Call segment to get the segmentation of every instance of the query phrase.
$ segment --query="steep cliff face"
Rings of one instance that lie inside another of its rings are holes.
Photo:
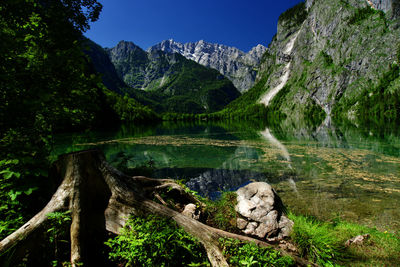
[[[387,118],[400,117],[395,114],[386,114],[397,107],[397,95],[399,91],[398,64],[398,46],[400,42],[399,20],[391,18],[391,9],[385,13],[370,7],[371,1],[351,0],[315,0],[302,3],[282,14],[279,19],[277,34],[263,58],[260,67],[257,86],[248,92],[258,96],[257,101],[286,114],[290,118],[294,120],[316,114],[321,118],[320,113],[346,118],[354,122],[371,113],[365,111],[365,105],[377,110],[374,114]],[[381,101],[393,103],[388,106],[375,107],[373,103]],[[379,2],[382,9],[386,7],[383,1],[372,1]]]
[[[167,53],[163,51],[155,49],[151,49],[146,52],[131,42],[120,41],[116,47],[107,50],[110,58],[119,76],[131,88],[124,91],[145,104],[150,105],[157,111],[163,112],[167,111],[185,113],[191,113],[212,112],[221,109],[230,102],[238,97],[240,94],[231,82],[217,71],[213,69],[207,68],[177,53]]]
[[[121,93],[121,89],[127,86],[122,80],[119,76],[114,66],[109,57],[108,53],[100,46],[94,42],[86,38],[84,41],[85,50],[84,48],[85,53],[89,56],[93,64],[92,64],[96,72],[100,73],[102,77],[103,84],[109,89],[117,93]]]
[[[208,43],[202,40],[194,43],[187,43],[183,44],[172,40],[166,40],[149,49],[149,51],[154,50],[161,50],[170,53],[178,53],[189,59],[194,61],[204,66],[212,68],[217,70],[226,77],[232,81],[235,86],[239,91],[244,92],[254,85],[255,78],[257,73],[256,68],[259,64],[260,60],[267,48],[260,44],[253,48],[247,53],[244,52],[234,47],[224,46],[226,45]]]

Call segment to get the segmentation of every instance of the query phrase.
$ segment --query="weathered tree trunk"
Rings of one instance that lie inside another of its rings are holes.
[[[157,196],[159,191],[167,187],[175,191],[182,204],[193,203],[201,204],[196,198],[186,192],[172,180],[166,179],[154,179],[143,177],[130,177],[123,174],[109,165],[106,161],[102,153],[96,150],[92,150],[61,155],[55,165],[56,173],[63,179],[61,184],[46,207],[18,230],[0,242],[0,255],[31,235],[46,222],[48,213],[57,211],[70,210],[72,218],[70,231],[71,251],[71,263],[73,267],[83,262],[86,266],[95,265],[93,259],[100,250],[102,239],[106,231],[118,234],[120,230],[125,224],[130,214],[155,214],[172,219],[187,232],[198,239],[206,249],[208,257],[212,266],[229,266],[217,242],[220,237],[233,238],[248,242],[254,242],[260,246],[277,248],[270,244],[248,237],[234,234],[210,227],[163,205],[150,200],[153,196]],[[295,255],[290,255],[299,266],[306,266],[311,264]],[[289,255],[286,251],[280,251],[285,255]]]

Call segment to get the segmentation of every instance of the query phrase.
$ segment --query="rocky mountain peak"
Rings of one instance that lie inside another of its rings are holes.
[[[222,74],[232,81],[237,89],[242,92],[246,91],[254,85],[255,79],[257,74],[254,68],[258,66],[262,56],[267,49],[266,47],[260,44],[253,48],[247,53],[244,52],[234,47],[230,47],[225,45],[211,43],[201,40],[196,42],[182,43],[177,42],[172,39],[168,39],[148,49],[151,50],[160,50],[169,53],[178,53],[189,59],[194,61],[204,66],[216,69]]]
[[[108,49],[107,50],[112,61],[117,60],[119,60],[126,57],[133,52],[140,53],[142,54],[145,53],[140,47],[129,41],[120,41],[115,47]]]

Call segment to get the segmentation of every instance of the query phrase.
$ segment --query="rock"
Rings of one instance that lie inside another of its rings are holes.
[[[258,225],[258,223],[256,222],[252,222],[248,223],[248,224],[245,230],[243,230],[244,233],[248,235],[253,235],[253,232],[254,234],[256,229]]]
[[[370,235],[368,234],[363,234],[365,235],[360,235],[353,238],[345,242],[345,246],[348,247],[354,245],[361,245],[365,243],[370,237]]]
[[[248,221],[244,220],[246,219],[238,218],[237,221],[237,225],[238,229],[243,230],[245,229],[248,224]]]
[[[194,204],[191,203],[186,205],[182,213],[182,214],[186,216],[194,219],[197,220],[200,218],[200,213],[195,204]]]
[[[355,104],[374,87],[379,84],[380,77],[383,77],[393,63],[398,61],[396,49],[392,46],[400,42],[400,0],[351,0],[345,1],[317,0],[306,0],[305,4],[301,3],[288,12],[281,15],[278,22],[277,34],[271,42],[259,66],[256,81],[263,81],[261,96],[271,93],[284,80],[292,84],[283,97],[277,94],[273,97],[281,97],[278,110],[287,116],[286,124],[302,125],[303,119],[308,120],[304,107],[309,105],[319,109],[321,113],[325,112],[328,119],[334,109],[339,105],[341,114],[334,115],[346,118],[358,124],[361,118],[353,115],[358,113],[360,107]],[[378,22],[374,22],[374,12],[369,11],[368,6],[385,12],[385,18]],[[342,68],[340,72],[333,72],[327,67],[327,63],[332,67]],[[365,12],[371,15],[357,19],[358,12]],[[394,90],[395,86],[389,86],[381,90]],[[359,20],[353,24],[348,21],[352,18]],[[390,26],[385,21],[394,21]],[[375,104],[371,99],[371,107]],[[300,77],[305,78],[300,83]],[[266,105],[271,102],[262,102]],[[290,53],[286,53],[290,47]],[[372,22],[375,28],[371,27]]]
[[[294,223],[284,215],[284,207],[279,197],[269,184],[262,182],[256,182],[248,185],[237,190],[237,202],[236,210],[242,217],[237,218],[237,224],[238,228],[248,235],[256,236],[260,238],[264,238],[270,240],[280,240],[290,234]]]
[[[205,67],[198,63],[192,61],[177,53],[170,53],[155,49],[150,49],[146,52],[138,46],[131,42],[121,41],[114,47],[103,50],[108,54],[116,72],[126,85],[134,89],[156,92],[166,97],[163,101],[168,102],[170,98],[182,96],[186,99],[191,100],[190,105],[179,105],[172,107],[168,104],[168,108],[180,113],[195,113],[220,110],[230,102],[240,96],[240,93],[228,79],[215,70]],[[177,74],[182,79],[178,86],[170,81],[175,79]],[[202,73],[193,80],[189,73]],[[146,96],[158,103],[160,99],[153,98],[153,96],[148,95]],[[201,85],[209,83],[214,85],[207,88]],[[95,61],[100,64],[102,62]]]

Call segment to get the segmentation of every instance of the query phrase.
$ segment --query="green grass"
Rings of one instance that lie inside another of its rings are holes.
[[[300,251],[301,256],[322,266],[333,266],[337,265],[352,266],[400,266],[400,241],[399,236],[386,232],[381,232],[375,229],[353,223],[346,222],[336,219],[329,222],[322,222],[310,217],[300,216],[289,213],[289,218],[294,221],[294,228],[290,238],[297,246]],[[370,234],[370,239],[362,245],[346,248],[344,244],[348,240],[356,236],[364,234]]]
[[[237,196],[235,192],[223,192],[220,198],[216,201],[206,200],[206,207],[204,211],[206,218],[206,223],[214,227],[228,231],[234,232],[238,232],[236,225],[236,214],[235,207],[237,203]]]

